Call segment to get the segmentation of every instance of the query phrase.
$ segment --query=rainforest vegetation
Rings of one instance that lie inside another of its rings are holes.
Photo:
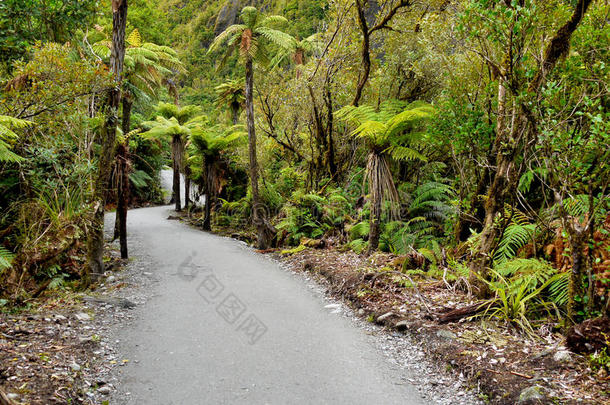
[[[22,305],[38,295],[93,286],[105,269],[104,212],[117,210],[114,237],[121,240],[121,257],[128,258],[128,208],[163,203],[160,170],[173,169],[172,206],[197,227],[241,238],[263,252],[276,248],[287,252],[322,247],[372,256],[387,253],[398,257],[400,272],[419,279],[434,278],[488,302],[472,314],[512,324],[525,334],[534,334],[542,324],[566,331],[571,325],[610,314],[610,41],[610,4],[602,0],[428,0],[249,0],[111,0],[2,1],[0,9],[0,308]]]

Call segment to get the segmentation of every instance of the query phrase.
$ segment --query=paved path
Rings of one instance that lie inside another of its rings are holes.
[[[128,227],[130,238],[138,242],[129,249],[133,257],[145,257],[147,262],[155,263],[149,270],[159,281],[153,285],[152,297],[145,306],[137,309],[139,316],[133,325],[124,328],[118,332],[124,357],[131,361],[120,369],[121,391],[131,394],[110,400],[111,404],[345,404],[424,404],[414,387],[403,384],[384,358],[371,344],[372,338],[326,306],[327,302],[295,276],[282,269],[269,259],[253,252],[239,242],[198,231],[176,221],[168,220],[169,207],[155,207],[129,211]]]

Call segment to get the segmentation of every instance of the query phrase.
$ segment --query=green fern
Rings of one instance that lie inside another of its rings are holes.
[[[529,242],[533,241],[536,230],[536,224],[521,224],[517,222],[512,222],[506,229],[502,237],[494,254],[494,264],[499,265],[508,260],[514,258],[519,250]]]
[[[137,170],[129,174],[129,179],[133,185],[137,188],[144,188],[148,186],[153,180],[151,176],[149,174],[142,170]]]
[[[362,239],[356,239],[351,241],[348,245],[353,251],[359,254],[363,252],[367,247],[368,246],[368,242]]]
[[[356,224],[349,229],[350,239],[352,240],[363,239],[368,236],[368,235],[370,231],[370,225],[368,221],[364,221]]]
[[[550,297],[553,302],[559,306],[564,307],[568,302],[569,291],[568,289],[570,272],[564,272],[562,273],[556,274],[549,280],[549,284],[548,289]]]
[[[2,246],[0,246],[0,274],[2,274],[3,270],[4,270],[11,267],[13,259],[14,259],[14,254],[7,249]]]
[[[504,278],[508,281],[508,285],[512,292],[522,289],[527,292],[531,292],[545,285],[550,299],[557,305],[561,307],[566,306],[568,295],[569,272],[558,273],[548,262],[538,259],[526,259],[518,258],[503,262],[494,268],[495,273]]]
[[[511,281],[511,286],[515,288],[520,288],[522,284],[526,286],[526,291],[531,291],[543,284],[555,274],[556,270],[548,263],[542,260],[534,259],[526,259],[519,258],[505,261],[493,267],[497,273]]]
[[[0,162],[19,162],[24,159],[11,151],[12,146],[19,136],[12,129],[22,129],[32,125],[31,122],[4,115],[0,115]]]

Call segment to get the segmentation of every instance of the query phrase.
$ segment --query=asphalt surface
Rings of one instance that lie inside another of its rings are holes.
[[[139,315],[132,324],[121,328],[118,334],[123,358],[130,360],[120,370],[120,390],[110,404],[415,404],[425,404],[414,387],[398,378],[388,362],[373,346],[369,336],[331,308],[321,295],[312,290],[301,280],[266,257],[252,251],[242,243],[202,232],[167,218],[172,212],[169,206],[130,210],[128,220],[129,237],[136,242],[130,251],[132,257],[140,257],[153,264],[148,270],[157,281],[150,292],[152,298],[137,310]]]

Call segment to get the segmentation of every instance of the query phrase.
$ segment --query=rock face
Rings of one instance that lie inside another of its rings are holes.
[[[261,1],[255,0],[230,0],[225,2],[224,6],[220,10],[216,19],[214,30],[215,37],[222,32],[229,26],[238,22],[240,13],[243,8],[247,6],[258,6]]]

